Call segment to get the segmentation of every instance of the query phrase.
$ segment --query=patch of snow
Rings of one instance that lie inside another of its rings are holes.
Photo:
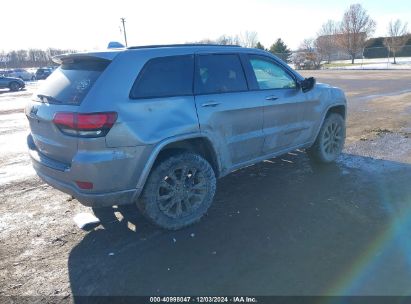
[[[382,70],[393,69],[398,70],[407,69],[411,69],[411,57],[400,57],[396,59],[397,64],[393,64],[393,58],[384,58],[362,59],[356,59],[354,64],[346,66],[338,67],[332,67],[327,69],[357,70]],[[333,61],[332,63],[350,64],[352,62],[349,60],[343,60],[339,61]]]

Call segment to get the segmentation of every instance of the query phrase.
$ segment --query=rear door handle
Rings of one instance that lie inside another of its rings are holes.
[[[265,100],[269,101],[273,101],[278,99],[278,97],[274,96],[269,96],[265,97]]]
[[[203,107],[215,107],[219,105],[221,103],[219,102],[208,102],[201,105]]]

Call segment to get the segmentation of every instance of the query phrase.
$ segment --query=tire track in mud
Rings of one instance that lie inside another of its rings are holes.
[[[28,156],[25,152],[20,152],[9,155],[6,153],[1,155],[0,160],[0,190],[6,185],[10,185],[16,181],[29,180],[33,178],[34,174],[34,170],[32,167],[31,162]]]
[[[49,187],[48,185],[44,183],[41,179],[35,176],[26,179],[15,181],[10,182],[3,185],[0,185],[0,198],[3,197],[19,195],[20,194],[38,189],[43,188],[45,189]]]
[[[17,109],[0,110],[0,115],[2,115],[17,114],[24,113],[24,110],[20,108],[15,108]]]
[[[0,130],[0,136],[3,135],[8,135],[12,132],[10,131],[17,132],[22,132],[27,131],[28,134],[27,128],[22,126],[23,127],[16,127],[12,130],[9,128],[4,130]]]

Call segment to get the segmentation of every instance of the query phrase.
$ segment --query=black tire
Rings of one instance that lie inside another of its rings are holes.
[[[334,113],[332,113],[326,117],[314,144],[307,151],[308,156],[313,160],[318,163],[330,163],[336,160],[340,154],[344,146],[346,130],[345,129],[345,121],[341,115]]]
[[[14,81],[15,82],[11,82],[9,86],[10,91],[18,91],[21,87],[19,83]]]
[[[141,197],[137,200],[137,205],[141,213],[148,219],[155,224],[165,229],[172,230],[176,230],[190,225],[200,220],[202,216],[206,213],[213,200],[216,189],[216,180],[214,171],[210,164],[203,158],[195,153],[184,152],[169,157],[163,160],[154,167],[148,178]]]

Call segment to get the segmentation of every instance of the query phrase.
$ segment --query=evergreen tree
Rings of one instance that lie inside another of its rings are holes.
[[[291,51],[287,46],[282,40],[281,38],[278,38],[276,42],[273,44],[271,46],[269,50],[270,52],[283,60],[287,62],[289,61],[289,58],[291,54]]]
[[[263,46],[260,42],[257,42],[256,46],[255,47],[255,48],[263,50],[265,50],[264,44]]]

